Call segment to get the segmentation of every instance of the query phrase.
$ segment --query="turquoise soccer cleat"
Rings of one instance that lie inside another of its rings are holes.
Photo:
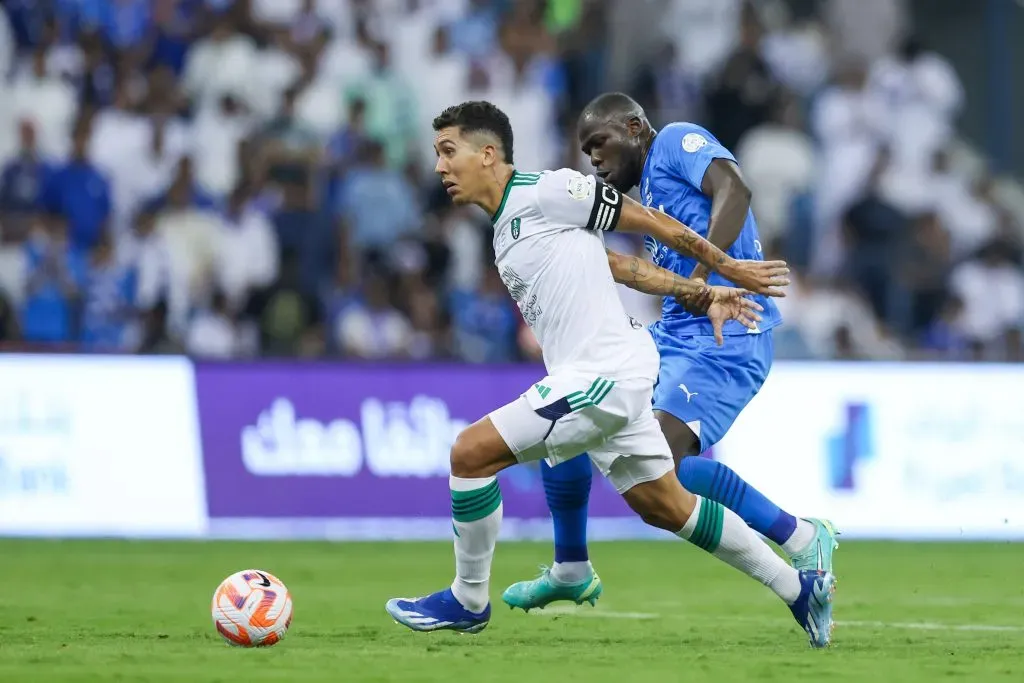
[[[544,567],[540,576],[534,580],[515,583],[506,589],[501,599],[512,608],[518,607],[527,612],[534,608],[543,608],[550,603],[558,601],[571,601],[578,605],[588,602],[593,606],[602,594],[603,589],[601,581],[596,572],[592,572],[590,577],[580,582],[572,584],[561,584],[554,581],[550,568]]]
[[[805,549],[792,555],[790,559],[791,565],[799,571],[822,571],[831,573],[833,569],[832,555],[839,545],[837,539],[840,533],[829,520],[825,520],[813,518],[805,518],[806,521],[814,525],[816,530],[816,535],[814,539]]]

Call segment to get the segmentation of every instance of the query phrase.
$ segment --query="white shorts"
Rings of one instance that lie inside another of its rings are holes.
[[[516,400],[490,413],[489,417],[499,433],[521,463],[546,459],[552,467],[585,452],[621,494],[639,483],[655,480],[672,471],[675,466],[670,449],[651,408],[653,385],[649,378],[611,380],[586,374],[565,373],[544,378]]]

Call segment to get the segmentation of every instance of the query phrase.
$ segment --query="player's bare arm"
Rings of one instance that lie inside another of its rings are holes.
[[[783,261],[742,261],[733,258],[691,229],[664,213],[641,205],[627,196],[622,195],[623,206],[617,225],[618,231],[647,234],[681,254],[695,259],[710,271],[716,272],[739,287],[754,293],[776,297],[786,296],[782,288],[789,284],[787,264]]]
[[[628,256],[606,249],[610,269],[616,282],[641,292],[659,296],[688,297],[700,309],[700,313],[711,318],[717,342],[722,344],[721,329],[727,320],[736,320],[750,329],[755,329],[761,318],[757,312],[763,310],[761,306],[745,296],[750,292],[736,288],[717,286],[709,286],[701,282],[694,281],[635,256]]]
[[[616,282],[641,292],[654,295],[680,297],[701,294],[704,289],[710,292],[711,288],[702,283],[695,282],[636,256],[629,256],[606,249],[609,267]]]
[[[721,250],[727,251],[739,237],[745,223],[750,206],[752,193],[742,176],[739,168],[733,161],[726,159],[715,159],[708,167],[702,180],[701,189],[704,194],[711,198],[712,202],[708,233],[706,239]],[[706,280],[709,271],[700,263],[691,274],[691,278]]]

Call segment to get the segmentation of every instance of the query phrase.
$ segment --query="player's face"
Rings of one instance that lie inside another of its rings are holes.
[[[633,135],[629,127],[615,122],[586,121],[578,128],[578,137],[582,152],[589,157],[598,177],[622,192],[628,192],[639,183],[642,170],[640,163],[642,155],[639,135]]]
[[[485,155],[482,149],[461,134],[457,127],[449,127],[437,132],[434,144],[437,160],[435,171],[440,177],[443,185],[454,204],[471,204],[481,193]]]

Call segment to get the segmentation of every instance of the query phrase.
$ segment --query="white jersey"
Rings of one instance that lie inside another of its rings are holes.
[[[572,371],[599,373],[606,377],[646,376],[658,363],[657,349],[645,327],[625,313],[607,262],[603,232],[615,229],[624,204],[620,193],[593,176],[586,176],[570,169],[537,173],[514,172],[493,220],[495,263],[502,279],[540,343],[548,374]]]

